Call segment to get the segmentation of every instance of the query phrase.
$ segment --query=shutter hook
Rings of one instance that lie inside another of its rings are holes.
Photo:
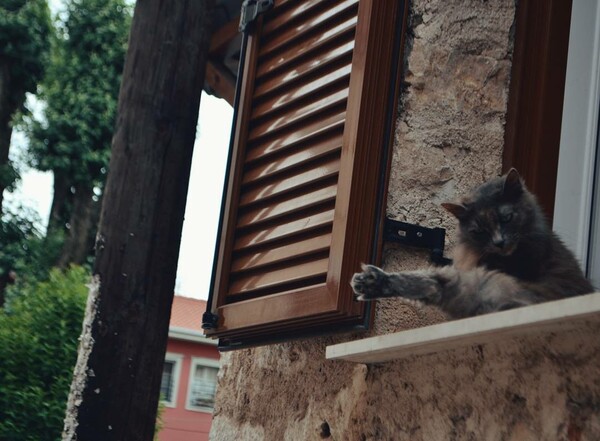
[[[259,14],[266,12],[268,9],[273,8],[274,0],[245,0],[242,4],[240,17],[239,32],[245,32],[250,24],[255,21]]]

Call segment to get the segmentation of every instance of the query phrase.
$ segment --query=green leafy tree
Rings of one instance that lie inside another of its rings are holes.
[[[42,84],[42,97],[46,104],[43,118],[31,123],[30,138],[30,150],[35,168],[54,173],[54,195],[48,227],[48,231],[65,230],[67,238],[58,264],[65,267],[69,262],[82,263],[91,253],[99,212],[101,194],[107,171],[117,106],[117,102],[131,17],[131,12],[124,0],[67,0],[65,19],[59,26],[58,36],[54,42],[51,61],[46,78]]]
[[[23,260],[27,254],[28,248],[26,245],[30,238],[37,237],[37,230],[35,227],[35,223],[26,216],[20,216],[11,211],[7,211],[0,219],[0,307],[4,305],[6,287],[15,281],[16,277],[15,267],[17,262]]]
[[[18,285],[19,294],[11,296],[5,307],[0,309],[0,439],[7,441],[52,441],[60,439],[73,369],[76,361],[78,342],[87,294],[85,283],[89,280],[89,274],[80,267],[73,267],[66,271],[52,270],[47,281]]]
[[[37,83],[41,80],[48,61],[49,38],[52,32],[52,28],[47,0],[3,0],[0,4],[0,214],[2,211],[3,193],[5,189],[11,190],[18,176],[17,172],[9,160],[9,151],[12,134],[12,122],[16,113],[23,108],[27,92],[35,92]]]
[[[36,226],[40,221],[33,212],[23,207],[5,207],[5,212],[0,221],[0,308],[4,303],[6,287],[18,280],[25,282],[29,280],[42,280],[47,277],[48,272],[55,260],[62,242],[61,238],[53,236],[43,237]]]

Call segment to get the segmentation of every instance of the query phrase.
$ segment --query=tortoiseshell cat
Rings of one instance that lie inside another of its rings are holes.
[[[593,287],[585,278],[574,256],[550,229],[535,198],[525,187],[517,171],[512,169],[504,176],[492,179],[474,190],[472,194],[458,203],[441,204],[459,220],[460,233],[453,266],[395,273],[387,273],[375,266],[363,265],[363,272],[354,275],[351,284],[358,300],[366,301],[386,297],[403,297],[439,306],[453,317],[467,317],[593,292]]]

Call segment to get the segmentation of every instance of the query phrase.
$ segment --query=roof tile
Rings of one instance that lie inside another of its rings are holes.
[[[172,306],[170,321],[170,326],[183,328],[196,331],[203,332],[201,325],[202,323],[202,316],[206,309],[206,301],[192,298],[175,295]]]

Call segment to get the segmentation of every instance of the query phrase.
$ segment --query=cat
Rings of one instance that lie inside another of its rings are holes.
[[[441,205],[459,220],[459,236],[452,266],[430,268],[425,270],[388,273],[375,266],[363,265],[363,272],[354,274],[351,283],[357,300],[365,301],[389,297],[402,297],[437,306],[454,318],[468,317],[594,292],[593,287],[583,274],[575,257],[551,230],[534,195],[528,190],[516,170],[512,168],[506,175],[494,178],[481,185],[459,203],[445,203]]]

